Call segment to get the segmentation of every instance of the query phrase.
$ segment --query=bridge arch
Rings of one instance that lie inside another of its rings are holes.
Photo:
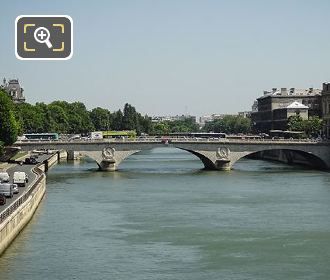
[[[199,158],[202,162],[205,168],[205,169],[214,170],[216,169],[214,162],[208,157],[204,155],[203,154],[193,150],[185,149],[177,147],[174,147],[180,150],[182,150],[190,153]]]
[[[270,148],[266,149],[262,149],[255,151],[251,151],[237,156],[231,160],[232,167],[236,163],[243,158],[248,158],[262,160],[267,160],[276,161],[284,163],[291,165],[292,164],[302,165],[318,169],[325,169],[329,168],[325,160],[322,156],[314,154],[315,153],[305,151],[301,149],[287,148],[286,149],[280,148]]]
[[[154,149],[156,147],[151,147],[140,150],[117,151],[114,150],[114,153],[112,157],[108,159],[104,158],[103,152],[97,151],[78,151],[82,156],[86,156],[94,160],[97,164],[101,170],[108,171],[113,171],[117,170],[120,164],[127,158],[132,155],[140,152]],[[205,169],[211,170],[215,170],[217,169],[215,164],[209,156],[197,151],[182,148],[178,147],[170,147],[176,149],[185,151],[195,156],[200,159],[203,164]]]

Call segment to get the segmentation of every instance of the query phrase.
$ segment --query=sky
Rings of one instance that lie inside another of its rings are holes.
[[[0,78],[19,78],[28,103],[51,102],[55,100],[78,101],[84,102],[89,109],[99,106],[113,111],[123,107],[126,102],[132,104],[141,113],[151,115],[163,115],[190,114],[199,116],[214,113],[233,113],[250,110],[254,100],[262,95],[263,91],[274,87],[321,88],[323,81],[330,81],[330,49],[329,22],[330,0],[248,0],[95,0],[91,1],[47,0],[24,1],[13,0],[1,2],[0,30]],[[15,56],[15,20],[18,15],[71,15],[74,27],[73,33],[74,47],[72,59],[65,61],[20,61]]]

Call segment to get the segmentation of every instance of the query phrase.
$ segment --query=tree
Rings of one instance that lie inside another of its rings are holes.
[[[168,122],[156,122],[158,123],[154,123],[152,129],[152,134],[160,134],[160,135],[164,134],[168,134],[170,132],[170,128]]]
[[[98,107],[91,110],[90,117],[92,122],[95,128],[95,130],[99,130],[103,131],[110,130],[111,126],[111,114],[109,110],[101,108],[102,107]]]
[[[208,132],[213,131],[211,132],[222,133],[245,133],[245,134],[250,132],[251,130],[251,119],[240,116],[233,116],[227,115],[220,119],[215,120],[207,123],[206,124],[203,129],[204,131]]]
[[[51,119],[52,119],[53,126],[49,132],[56,131],[54,132],[63,133],[68,133],[70,128],[68,115],[62,107],[53,103],[51,103],[48,107],[49,114]]]
[[[321,119],[317,116],[312,116],[306,121],[305,122],[305,133],[310,137],[316,137],[320,135],[323,125],[323,120]]]
[[[152,132],[152,123],[151,118],[147,116],[148,115],[143,116],[139,114],[139,122],[141,129],[142,132],[149,134]]]
[[[133,130],[138,128],[139,126],[138,118],[137,113],[135,107],[131,106],[130,104],[126,103],[124,107],[123,114],[122,122],[122,126],[124,130]]]
[[[313,116],[311,117],[307,120],[303,120],[303,119],[300,115],[296,115],[294,116],[290,116],[288,120],[288,130],[293,131],[300,131],[305,133],[305,136],[310,137],[316,137],[319,135],[323,125],[323,120],[321,119],[317,116]]]
[[[121,110],[119,110],[117,111],[112,114],[112,125],[114,130],[122,130],[123,128],[122,122],[123,120],[123,114]]]
[[[30,104],[26,103],[21,103],[23,104],[18,104],[16,107],[16,114],[22,126],[22,129],[21,134],[22,132],[29,133],[36,133],[41,132],[43,131],[44,121],[44,115],[42,111],[38,106],[34,106]]]
[[[303,132],[305,129],[305,124],[303,118],[299,115],[293,115],[288,118],[288,125],[287,123],[288,130],[293,131],[299,131]]]
[[[6,145],[10,145],[14,143],[16,141],[17,137],[20,127],[19,122],[15,119],[14,110],[14,106],[12,101],[8,95],[4,92],[0,90],[0,141],[1,141]]]
[[[68,113],[68,120],[70,125],[68,133],[87,133],[94,130],[94,126],[91,120],[90,115],[85,106],[82,102],[76,102],[69,104]]]
[[[0,141],[0,157],[3,153],[4,151],[4,143]]]

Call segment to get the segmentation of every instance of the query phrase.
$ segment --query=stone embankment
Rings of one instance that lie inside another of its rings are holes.
[[[46,187],[46,176],[44,172],[48,170],[52,166],[56,164],[64,155],[61,153],[55,153],[41,163],[36,166],[32,166],[32,170],[36,175],[36,179],[28,185],[24,191],[23,195],[19,197],[9,206],[3,210],[0,214],[0,255],[4,252],[15,238],[31,219],[38,206],[42,199],[45,193]]]

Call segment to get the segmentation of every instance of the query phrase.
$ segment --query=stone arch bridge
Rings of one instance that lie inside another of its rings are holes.
[[[235,163],[237,161],[243,157],[273,151],[277,152],[278,159],[285,162],[294,162],[295,157],[315,168],[330,169],[330,146],[329,142],[319,142],[307,140],[281,140],[259,139],[254,140],[236,139],[227,139],[215,140],[207,139],[203,140],[191,139],[171,139],[166,141],[152,138],[153,139],[116,140],[104,139],[100,140],[58,141],[24,141],[15,143],[15,147],[19,148],[23,151],[28,151],[45,149],[46,150],[55,150],[78,151],[83,155],[90,157],[96,161],[101,170],[114,171],[124,159],[133,154],[143,150],[149,150],[154,148],[167,146],[176,148],[190,152],[199,158],[203,163],[206,169],[221,170],[230,170]]]

